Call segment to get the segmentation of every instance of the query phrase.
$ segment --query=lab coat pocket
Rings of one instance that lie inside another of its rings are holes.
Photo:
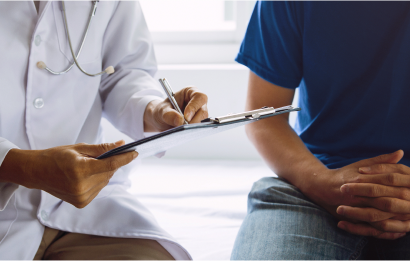
[[[84,39],[93,6],[91,1],[78,2],[74,1],[65,2],[67,24],[73,50],[76,55]],[[97,20],[93,17],[84,43],[78,60],[79,64],[93,63],[101,59],[101,54],[102,38],[100,30],[97,30],[98,27]],[[61,2],[52,2],[55,22],[55,27],[60,51],[65,57],[69,63],[73,63],[73,59],[65,26],[64,15]]]

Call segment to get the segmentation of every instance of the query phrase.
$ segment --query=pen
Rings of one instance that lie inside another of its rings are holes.
[[[168,97],[172,104],[175,109],[181,114],[184,119],[184,124],[188,124],[188,123],[185,118],[184,115],[180,109],[174,97],[174,93],[170,85],[166,79],[166,78],[161,79],[160,77],[159,81],[161,84]]]

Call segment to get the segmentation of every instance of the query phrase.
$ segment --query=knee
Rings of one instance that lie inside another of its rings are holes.
[[[280,203],[285,204],[305,204],[311,202],[301,193],[299,189],[286,181],[280,178],[272,177],[266,177],[261,179],[254,183],[252,188],[248,196],[248,210],[252,211],[258,208],[271,208],[271,204],[272,205]]]

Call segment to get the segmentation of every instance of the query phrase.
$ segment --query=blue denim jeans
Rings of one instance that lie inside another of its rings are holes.
[[[261,179],[254,184],[248,198],[248,213],[238,233],[232,254],[231,259],[236,260],[240,259],[255,260],[279,259],[283,260],[288,259],[296,260],[307,259],[342,259],[346,260],[365,259],[410,259],[410,236],[408,235],[396,240],[386,240],[354,235],[337,228],[338,220],[325,210],[309,200],[294,186],[279,178],[268,177]]]

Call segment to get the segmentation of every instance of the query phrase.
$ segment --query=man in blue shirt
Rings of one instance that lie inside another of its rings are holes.
[[[236,61],[251,69],[246,107],[250,110],[266,106],[279,107],[291,104],[297,87],[300,91],[299,112],[295,131],[288,125],[288,115],[282,115],[247,125],[247,134],[265,160],[279,178],[264,178],[255,183],[249,195],[247,216],[239,232],[232,255],[232,259],[361,259],[370,258],[393,259],[410,259],[410,237],[405,234],[410,231],[410,156],[404,156],[404,151],[410,151],[410,124],[408,120],[410,108],[410,2],[289,2],[266,1],[257,3]]]

